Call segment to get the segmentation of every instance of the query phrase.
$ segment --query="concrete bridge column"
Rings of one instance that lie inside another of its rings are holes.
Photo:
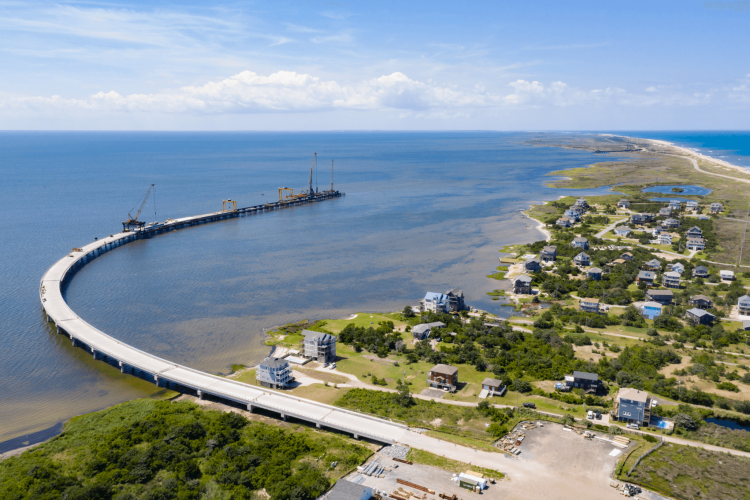
[[[73,337],[71,337],[71,339],[73,347],[76,347],[77,345],[77,340]]]
[[[119,364],[121,372],[121,373],[125,373],[125,366],[123,362],[121,361],[120,360]]]
[[[286,421],[287,417],[286,415],[282,413],[281,416],[282,420]]]
[[[316,423],[316,428],[320,429],[321,428],[321,424],[317,422]]]
[[[203,400],[203,392],[201,390],[197,390],[197,394],[199,399],[202,400]]]
[[[92,347],[91,351],[92,350],[93,359],[96,360],[97,358],[97,353]]]
[[[353,437],[358,440],[359,440],[359,436],[358,434],[354,434]]]
[[[252,404],[248,404],[247,407],[247,411],[249,412],[253,412],[254,410],[254,408]]]
[[[157,387],[160,387],[160,381],[158,375],[154,375],[154,377],[155,383]]]

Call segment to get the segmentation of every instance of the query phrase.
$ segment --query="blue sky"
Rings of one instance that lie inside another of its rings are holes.
[[[0,129],[397,130],[463,129],[518,130],[749,129],[750,107],[750,1],[611,2],[320,2],[311,0],[292,2],[0,2]]]

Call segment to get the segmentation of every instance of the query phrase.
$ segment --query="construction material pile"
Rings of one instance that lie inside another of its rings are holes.
[[[522,421],[512,431],[499,441],[495,445],[504,451],[514,455],[519,455],[521,451],[520,447],[526,436],[527,431],[537,427],[543,427],[543,422],[536,422]]]
[[[392,445],[384,447],[380,450],[380,454],[393,458],[397,458],[401,460],[406,460],[408,454],[411,448],[403,446]]]
[[[632,497],[642,492],[642,490],[639,486],[631,484],[625,483],[620,491],[624,496],[628,497]]]

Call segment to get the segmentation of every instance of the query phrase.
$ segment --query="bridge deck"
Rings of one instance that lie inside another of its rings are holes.
[[[313,401],[295,397],[281,392],[249,385],[189,368],[158,357],[128,345],[104,333],[77,316],[64,299],[61,286],[71,277],[71,270],[80,266],[104,252],[138,238],[137,234],[129,232],[116,234],[91,243],[67,255],[51,266],[42,279],[40,285],[40,299],[49,319],[73,339],[83,343],[98,354],[103,354],[129,367],[137,368],[154,376],[155,380],[167,381],[208,394],[279,413],[285,416],[301,419],[386,443],[392,443],[409,429],[403,425],[345,410]],[[160,226],[162,230],[215,216],[219,217],[227,214],[220,212],[176,219]]]

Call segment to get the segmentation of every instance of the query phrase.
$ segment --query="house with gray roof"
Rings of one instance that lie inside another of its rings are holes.
[[[664,287],[669,288],[674,288],[679,289],[681,286],[680,279],[681,281],[681,275],[674,271],[669,271],[671,272],[664,273],[662,277],[662,283]]]
[[[692,211],[696,211],[698,208],[698,202],[694,200],[689,200],[691,201],[687,201],[686,206],[687,209]]]
[[[553,262],[556,260],[557,250],[557,246],[552,245],[550,246],[544,246],[540,254],[541,260],[545,262]]]
[[[532,285],[532,278],[526,274],[515,277],[513,284],[513,293],[518,294],[531,294],[532,292],[531,283]]]
[[[656,276],[654,272],[650,271],[640,270],[635,281],[639,283],[643,282],[650,286],[653,285]]]
[[[702,238],[703,234],[702,235],[702,230],[698,227],[696,226],[691,227],[686,233],[687,238]]]
[[[628,209],[630,206],[630,201],[626,199],[621,199],[617,204],[618,207],[621,208]]]
[[[590,256],[584,252],[580,252],[575,258],[574,256],[574,263],[579,266],[584,267],[590,265]]]
[[[466,309],[464,294],[463,290],[456,288],[449,290],[444,294],[448,299],[448,312],[458,312]]]
[[[602,387],[601,382],[598,377],[598,374],[578,371],[574,371],[572,375],[565,375],[565,385],[571,389],[576,388],[584,389],[584,391],[596,394],[600,391]]]
[[[711,298],[707,296],[702,294],[697,294],[699,295],[694,295],[690,297],[689,304],[699,309],[703,309],[704,310],[713,307],[713,303]]]
[[[326,495],[325,500],[370,500],[373,496],[372,488],[343,479],[339,479],[336,483],[331,491]]]
[[[588,279],[589,278],[598,281],[600,281],[602,276],[603,270],[597,267],[591,267],[587,272]]]
[[[643,269],[648,270],[657,271],[661,269],[661,262],[657,259],[653,259],[649,261],[648,261],[643,264]]]
[[[693,270],[692,275],[693,273],[693,277],[698,278],[708,278],[709,274],[709,269],[705,266],[696,266]]]
[[[571,246],[578,248],[584,249],[584,250],[589,248],[589,244],[588,240],[584,237],[576,237],[571,241]]]
[[[663,221],[662,221],[661,225],[663,228],[670,229],[674,229],[679,227],[681,222],[677,219],[673,218],[668,218]]]
[[[302,334],[304,337],[300,343],[300,354],[305,357],[323,363],[330,363],[335,361],[336,357],[336,337],[330,334],[307,330],[303,330]]]
[[[713,214],[717,214],[723,211],[723,207],[721,203],[711,203],[710,208],[710,212]]]
[[[596,313],[598,314],[600,311],[600,300],[597,298],[581,298],[579,305],[579,310],[583,312]]]
[[[256,379],[261,386],[273,389],[283,389],[288,387],[294,379],[291,368],[288,362],[284,359],[269,356],[262,361],[258,366],[256,370]]]
[[[681,207],[681,202],[678,200],[670,200],[669,203],[669,208],[672,210],[679,211]]]
[[[658,216],[668,217],[672,216],[671,215],[672,210],[668,207],[664,207],[659,210]]]
[[[566,217],[561,217],[556,221],[556,225],[560,227],[568,228],[571,227],[571,223],[570,218]]]
[[[648,426],[650,420],[651,398],[647,392],[630,388],[621,388],[614,402],[613,410],[611,413],[617,420],[628,423],[634,423],[640,426]]]
[[[458,380],[457,378],[458,368],[449,365],[439,364],[429,371],[427,381],[431,387],[443,389],[451,392],[455,392],[457,388]]]
[[[685,316],[686,320],[694,325],[711,325],[715,322],[716,318],[714,315],[705,310],[697,308],[693,308],[686,311]]]
[[[627,237],[631,231],[631,228],[628,226],[618,226],[613,231],[616,236],[625,237]]]
[[[646,297],[653,301],[660,303],[664,305],[668,305],[672,303],[674,296],[672,290],[648,290],[646,293]]]
[[[742,295],[738,300],[738,311],[740,315],[750,315],[750,296],[746,295]]]
[[[692,250],[700,251],[705,250],[705,240],[702,238],[688,238],[687,243],[687,249]]]
[[[531,258],[527,260],[524,262],[524,266],[525,270],[531,272],[535,272],[541,269],[541,263],[540,259],[535,257],[536,258]]]

